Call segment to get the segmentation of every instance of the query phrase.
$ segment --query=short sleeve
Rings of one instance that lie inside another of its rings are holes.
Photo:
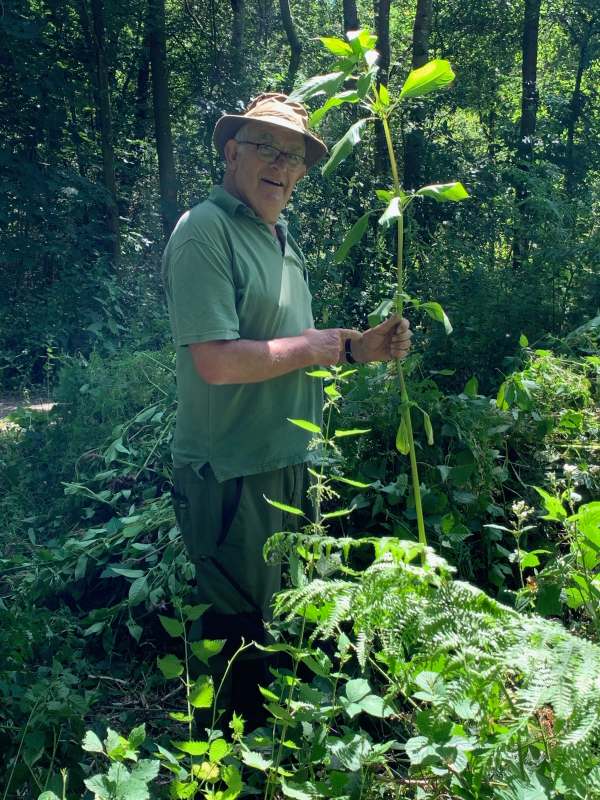
[[[230,340],[239,338],[239,322],[236,309],[236,293],[233,279],[231,259],[225,250],[196,239],[190,238],[174,247],[169,258],[170,264],[168,280],[169,286],[171,318],[176,346],[183,346],[195,343],[219,340]]]

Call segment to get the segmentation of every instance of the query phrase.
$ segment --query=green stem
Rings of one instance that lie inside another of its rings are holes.
[[[425,530],[419,477],[410,410],[410,403],[400,358],[397,362],[397,371],[399,388],[401,399],[401,415],[406,429],[409,446],[412,486],[416,512],[419,543],[426,547],[427,541]],[[397,252],[396,256],[397,276],[396,311],[401,316],[403,312],[403,304],[402,295],[404,288],[403,250],[404,242],[404,225],[400,183],[397,165],[387,116],[382,115],[382,120],[394,184],[394,192],[400,199],[400,213],[397,224]],[[424,551],[421,558],[423,564],[425,560]]]

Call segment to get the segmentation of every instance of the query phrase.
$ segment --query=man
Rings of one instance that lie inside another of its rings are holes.
[[[408,322],[394,318],[364,333],[338,328],[315,330],[304,258],[281,216],[298,180],[328,152],[323,142],[308,129],[306,109],[281,94],[264,94],[255,99],[241,115],[224,115],[215,126],[214,143],[227,162],[223,184],[179,220],[166,249],[163,264],[169,311],[177,352],[178,411],[174,441],[174,505],[185,543],[196,570],[199,602],[211,604],[193,634],[198,638],[228,639],[227,656],[241,639],[262,641],[265,621],[270,617],[271,598],[280,585],[280,568],[263,562],[262,548],[269,535],[290,525],[282,512],[266,503],[265,498],[305,507],[306,467],[310,434],[287,421],[292,417],[321,422],[322,396],[320,382],[305,375],[310,366],[404,358],[411,344]],[[247,687],[232,703],[252,717]],[[261,679],[257,661],[251,681]],[[244,665],[247,684],[251,665]]]

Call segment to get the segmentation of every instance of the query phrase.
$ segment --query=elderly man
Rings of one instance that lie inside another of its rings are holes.
[[[272,595],[280,586],[280,567],[264,564],[262,549],[267,537],[289,525],[282,512],[266,503],[265,497],[305,508],[306,466],[310,434],[286,421],[296,417],[320,423],[322,402],[320,382],[306,375],[307,367],[403,358],[410,346],[408,322],[395,318],[364,333],[338,328],[315,330],[304,258],[281,215],[299,179],[328,152],[322,141],[308,129],[307,112],[282,94],[262,94],[241,115],[224,115],[215,126],[214,143],[227,162],[223,185],[214,188],[207,199],[182,216],[172,235],[163,258],[163,273],[177,356],[178,411],[174,439],[174,506],[185,543],[196,570],[199,601],[211,604],[194,636],[228,640],[227,656],[243,636],[247,641],[264,639],[263,622],[269,619]],[[253,713],[247,687],[232,704],[252,718]],[[256,661],[252,677],[249,662],[244,665],[246,682],[262,678]]]

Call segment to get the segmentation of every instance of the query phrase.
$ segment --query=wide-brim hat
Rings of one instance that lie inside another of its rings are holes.
[[[290,100],[286,95],[277,93],[263,93],[250,102],[242,114],[225,114],[217,121],[213,135],[213,140],[216,148],[223,156],[225,143],[230,139],[234,138],[238,130],[246,123],[252,121],[266,124],[300,133],[304,137],[306,150],[305,155],[306,164],[309,169],[328,154],[328,150],[324,142],[311,131],[308,126],[308,114],[306,110],[300,103]]]

